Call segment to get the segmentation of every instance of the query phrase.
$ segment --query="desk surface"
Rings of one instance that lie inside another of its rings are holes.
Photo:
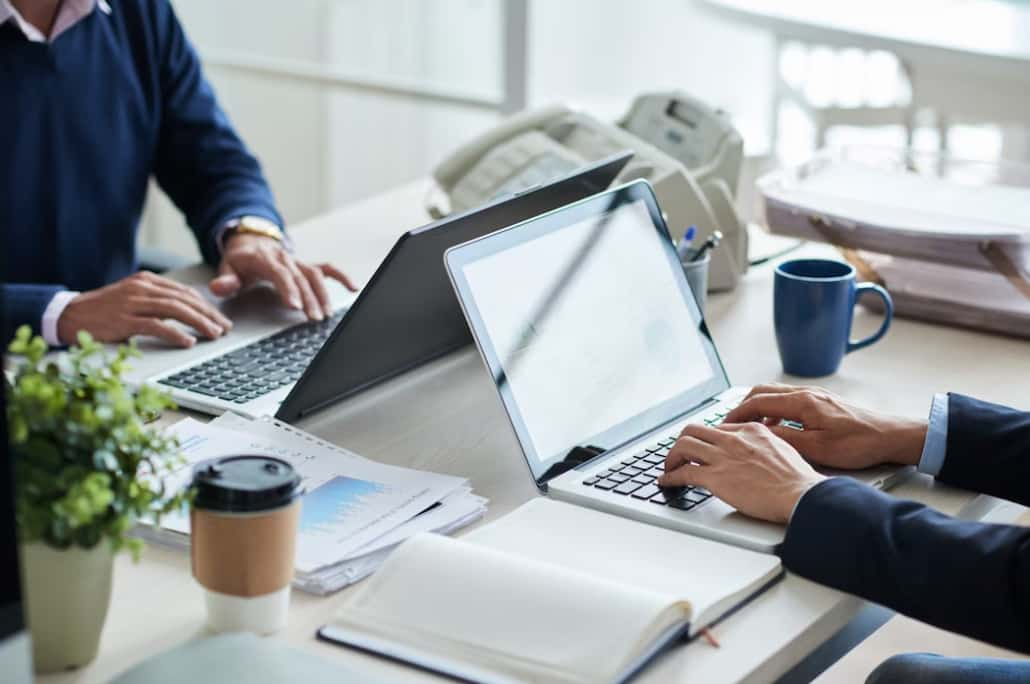
[[[491,385],[474,350],[468,348],[369,391],[307,420],[302,427],[373,459],[470,477],[476,492],[491,499],[488,520],[506,513],[537,494]],[[1013,405],[1026,405],[1025,391],[1012,378],[1030,376],[1030,356],[1026,342],[898,319],[883,342],[846,358],[840,373],[820,383],[855,401],[911,416],[925,416],[932,393],[950,389]],[[853,616],[861,602],[791,575],[715,630],[723,645],[719,650],[700,642],[678,649],[646,672],[641,682],[769,681],[791,667]],[[83,670],[42,678],[44,682],[103,682],[145,658],[202,634],[204,615],[202,595],[190,576],[187,554],[151,545],[138,565],[121,556],[117,563],[112,601],[98,660]],[[331,259],[365,282],[399,233],[427,221],[420,206],[427,186],[422,180],[295,227],[294,236],[300,256],[320,260]],[[737,384],[790,379],[782,377],[772,331],[771,302],[772,268],[767,265],[753,269],[735,292],[709,296],[709,321],[732,380]],[[295,591],[288,628],[280,637],[299,649],[318,653],[349,668],[388,680],[425,681],[433,677],[361,654],[314,641],[314,630],[329,620],[345,594],[318,599]],[[897,495],[920,499],[948,513],[974,510],[974,496],[938,485],[920,475],[894,490]],[[858,313],[856,335],[877,326],[875,315]],[[806,254],[830,253],[826,247],[809,246]]]

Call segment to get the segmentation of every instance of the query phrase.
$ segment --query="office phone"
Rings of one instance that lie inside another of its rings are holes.
[[[743,141],[725,114],[683,93],[646,94],[635,99],[626,115],[614,125],[558,104],[515,115],[458,149],[432,173],[449,201],[449,212],[459,212],[548,181],[584,164],[630,148],[636,154],[617,179],[618,184],[641,178],[650,181],[675,240],[690,225],[696,225],[699,244],[717,229],[724,235],[723,246],[713,252],[709,280],[709,290],[731,290],[748,267],[746,226],[733,205],[742,163]],[[435,216],[446,215],[448,208],[428,207]]]

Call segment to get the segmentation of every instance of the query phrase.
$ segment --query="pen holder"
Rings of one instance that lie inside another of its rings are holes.
[[[694,294],[699,309],[704,316],[707,295],[709,274],[709,267],[711,259],[710,249],[701,260],[693,261],[683,261],[681,264],[689,285]]]

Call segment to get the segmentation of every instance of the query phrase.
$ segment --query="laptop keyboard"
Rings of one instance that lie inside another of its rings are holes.
[[[190,367],[158,381],[159,384],[190,391],[238,404],[243,404],[256,399],[283,386],[296,382],[342,318],[347,309],[342,309],[321,322],[304,322],[222,355]]]
[[[711,492],[700,487],[661,488],[656,483],[656,479],[664,473],[665,458],[679,435],[672,435],[636,454],[623,459],[615,464],[583,481],[583,485],[631,498],[686,511],[692,509],[712,497]],[[703,421],[705,425],[712,426],[719,425],[734,406],[728,406]]]

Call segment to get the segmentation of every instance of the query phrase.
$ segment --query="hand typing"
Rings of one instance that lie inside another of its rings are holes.
[[[232,322],[193,289],[164,277],[147,272],[139,272],[110,285],[80,294],[68,303],[57,322],[58,336],[62,343],[73,344],[79,331],[84,329],[100,342],[120,342],[138,334],[154,336],[179,347],[190,347],[197,341],[194,336],[168,321],[173,320],[186,325],[204,337],[215,338],[225,334],[232,326]]]
[[[744,401],[725,418],[727,424],[757,421],[767,426],[770,432],[787,442],[813,463],[834,468],[858,469],[886,463],[908,464],[913,465],[919,462],[926,436],[927,424],[925,420],[912,420],[879,413],[850,405],[826,390],[774,384],[755,387]],[[803,430],[780,425],[782,419],[802,424]]]
[[[264,236],[249,234],[232,234],[227,238],[217,277],[210,282],[209,287],[214,294],[221,297],[231,297],[250,284],[263,280],[271,282],[277,291],[284,305],[297,310],[303,310],[310,320],[319,321],[332,315],[330,300],[324,277],[333,278],[352,291],[356,289],[344,273],[330,264],[309,265],[298,260],[277,241]]]
[[[795,449],[759,422],[721,426],[716,428],[699,425],[687,425],[666,457],[665,474],[659,478],[659,485],[665,487],[698,486],[705,488],[746,515],[778,523],[786,523],[800,498],[809,488],[826,478],[814,470]]]

